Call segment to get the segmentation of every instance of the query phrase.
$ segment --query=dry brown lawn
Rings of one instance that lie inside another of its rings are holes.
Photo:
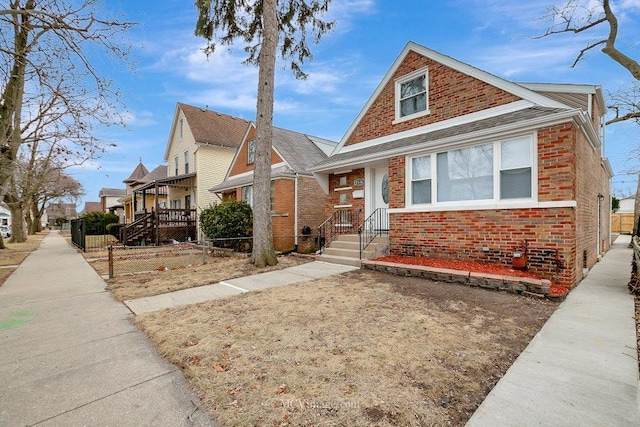
[[[256,292],[186,307],[139,315],[135,321],[171,362],[181,367],[214,419],[226,426],[336,426],[463,425],[557,306],[547,301],[450,284],[444,284],[368,271],[357,271],[344,275]]]
[[[156,295],[188,288],[216,283],[221,281],[289,267],[311,261],[311,258],[303,258],[295,255],[279,256],[277,265],[260,269],[251,264],[246,256],[218,257],[208,257],[205,265],[200,264],[202,255],[197,255],[193,266],[172,267],[169,271],[162,268],[139,274],[117,276],[107,281],[107,286],[117,300],[121,301]],[[166,266],[172,263],[180,263],[179,257],[169,255],[165,257],[157,257],[153,259],[156,264]],[[99,261],[99,266],[94,262],[90,263],[98,272],[105,261]]]
[[[15,267],[6,267],[9,266],[17,266],[32,252],[40,245],[46,234],[46,231],[35,235],[29,235],[27,241],[20,243],[8,243],[8,239],[4,239],[5,249],[0,250],[0,287],[15,269]]]

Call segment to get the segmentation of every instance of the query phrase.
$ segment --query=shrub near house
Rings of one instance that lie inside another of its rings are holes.
[[[110,224],[118,223],[119,219],[117,215],[111,213],[99,212],[92,212],[83,216],[85,223],[85,235],[102,235],[107,234],[107,226]]]
[[[243,201],[227,200],[221,204],[205,209],[200,216],[200,226],[203,232],[208,239],[214,239],[214,246],[229,247],[239,249],[247,243],[252,233],[253,221],[252,214],[252,210],[248,203]]]

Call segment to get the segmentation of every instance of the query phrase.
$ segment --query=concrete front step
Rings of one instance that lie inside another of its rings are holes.
[[[336,256],[323,254],[316,256],[316,261],[320,261],[330,263],[343,265],[347,265],[357,267],[361,267],[361,260],[358,258],[347,257],[341,256]]]
[[[317,260],[331,263],[361,267],[360,250],[360,236],[356,234],[337,235],[325,249],[322,255],[316,257]],[[362,256],[363,260],[371,258],[377,253],[379,247],[383,247],[388,245],[388,237],[384,236],[379,236],[363,251]]]

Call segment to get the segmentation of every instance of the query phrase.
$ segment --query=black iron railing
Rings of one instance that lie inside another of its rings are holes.
[[[360,259],[362,259],[362,255],[365,249],[374,241],[376,237],[389,234],[389,222],[387,209],[383,208],[378,208],[362,222],[358,229],[358,233],[360,238]]]
[[[323,249],[331,242],[336,235],[343,234],[356,234],[361,223],[361,210],[337,210],[318,227],[318,248]]]

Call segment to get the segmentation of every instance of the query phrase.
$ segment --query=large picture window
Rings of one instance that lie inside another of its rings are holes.
[[[534,176],[533,171],[533,137],[528,136],[520,138],[483,144],[444,152],[415,156],[407,158],[407,203],[411,205],[440,204],[449,205],[456,202],[467,204],[474,201],[483,202],[495,202],[518,199],[531,199],[533,195]]]
[[[493,144],[481,145],[437,154],[437,181],[438,201],[443,202],[472,200],[484,200],[493,199]]]

